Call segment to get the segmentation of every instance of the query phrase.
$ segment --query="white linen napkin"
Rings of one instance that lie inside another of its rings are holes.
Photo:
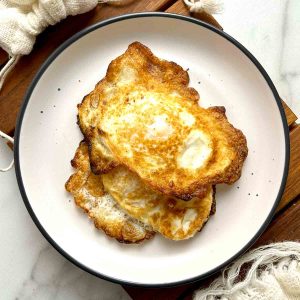
[[[87,12],[95,7],[99,1],[95,0],[27,0],[0,0],[0,47],[4,49],[11,57],[22,55],[26,55],[30,53],[35,42],[36,36],[40,33],[49,25],[53,25],[70,15],[75,15]]]

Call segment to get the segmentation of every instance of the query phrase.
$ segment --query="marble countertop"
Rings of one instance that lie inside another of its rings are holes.
[[[215,17],[223,27],[225,31],[242,43],[258,60],[266,70],[277,88],[279,94],[293,111],[300,117],[300,22],[300,1],[294,0],[284,0],[278,1],[266,0],[262,1],[258,0],[233,0],[225,1],[224,13]]]
[[[24,205],[17,186],[14,170],[4,173],[0,173],[0,283],[0,299],[73,299],[108,299],[130,299],[121,286],[104,281],[86,273],[69,262],[51,247],[35,226]],[[216,17],[225,30],[249,49],[266,69],[275,84],[281,96],[296,114],[300,115],[300,61],[299,57],[300,49],[300,0],[283,0],[279,1],[267,0],[231,0],[225,2],[225,10],[223,14]],[[2,139],[0,139],[0,162],[1,166],[6,164],[13,155]]]

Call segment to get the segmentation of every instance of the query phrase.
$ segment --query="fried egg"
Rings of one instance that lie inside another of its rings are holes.
[[[204,197],[214,184],[221,183],[233,184],[240,176],[243,163],[247,155],[247,144],[246,139],[242,132],[231,125],[228,121],[223,107],[201,108],[198,104],[199,96],[197,92],[188,86],[189,80],[188,73],[175,63],[162,60],[153,55],[149,49],[140,43],[136,42],[129,46],[125,53],[110,63],[105,78],[99,82],[91,93],[87,95],[79,106],[78,118],[80,127],[89,145],[92,171],[96,174],[104,174],[120,166],[124,166],[139,177],[148,186],[157,192],[187,200]]]
[[[144,182],[134,173],[122,166],[118,166],[106,174],[102,175],[103,184],[105,189],[130,216],[139,220],[161,234],[168,239],[177,240],[183,240],[193,237],[204,225],[207,221],[210,215],[215,212],[214,196],[215,197],[214,189],[211,185],[207,191],[206,195],[202,198],[194,198],[189,201],[167,196],[156,192],[144,184]]]
[[[72,165],[76,170],[74,174],[70,177],[65,186],[67,191],[73,195],[76,205],[84,210],[94,222],[96,228],[103,230],[107,235],[121,242],[128,243],[138,243],[151,238],[154,236],[154,232],[151,227],[128,215],[116,202],[112,196],[105,191],[102,182],[101,176],[95,175],[91,172],[90,167],[87,144],[81,142],[72,161]]]

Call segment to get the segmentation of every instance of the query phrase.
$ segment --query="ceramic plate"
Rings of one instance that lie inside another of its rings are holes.
[[[18,183],[29,213],[42,233],[61,254],[86,271],[112,281],[140,285],[169,286],[204,278],[223,267],[248,248],[263,231],[269,222],[282,193],[287,175],[289,155],[289,144],[288,129],[282,106],[277,93],[269,77],[258,62],[242,45],[226,34],[200,21],[182,16],[159,13],[143,13],[123,16],[97,24],[78,33],[56,50],[44,64],[33,81],[25,98],[18,121],[16,132],[15,158]],[[77,110],[76,106],[105,74],[108,64],[125,50],[132,41],[139,41],[150,47],[158,57],[176,62],[189,71],[191,81],[190,85],[198,90],[201,96],[201,105],[207,107],[217,105],[226,106],[228,119],[247,136],[249,152],[240,180],[231,186],[217,185],[217,211],[200,233],[190,240],[178,242],[170,241],[158,235],[153,240],[137,245],[125,245],[107,237],[95,228],[92,223],[82,211],[75,207],[72,197],[64,190],[64,184],[72,172],[70,161],[82,137],[76,122]]]

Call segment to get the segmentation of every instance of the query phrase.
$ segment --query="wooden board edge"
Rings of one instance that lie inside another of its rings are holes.
[[[166,12],[171,13],[179,14],[187,16],[192,15],[192,16],[201,20],[204,22],[205,22],[212,25],[221,30],[223,30],[222,26],[218,23],[218,22],[213,16],[209,14],[204,12],[192,14],[190,14],[188,7],[184,4],[182,0],[179,0],[176,2],[166,10]]]
[[[300,195],[300,124],[296,124],[290,132],[290,161],[289,172],[286,185],[283,196],[281,200],[277,209],[277,212],[281,210],[286,206],[298,196]]]
[[[296,122],[298,118],[297,117],[296,115],[285,102],[281,99],[282,104],[284,109],[287,120],[288,125],[291,126]]]

